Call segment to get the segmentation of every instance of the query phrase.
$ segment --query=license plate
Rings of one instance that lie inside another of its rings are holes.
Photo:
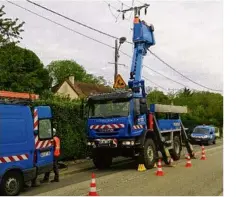
[[[102,144],[106,144],[110,143],[110,140],[107,140],[103,139],[105,140],[100,140],[100,142],[98,143]]]
[[[42,152],[40,155],[41,157],[45,157],[50,155],[50,151],[46,152]]]

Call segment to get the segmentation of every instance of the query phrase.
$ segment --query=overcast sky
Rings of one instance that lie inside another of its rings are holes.
[[[156,45],[150,49],[177,70],[197,82],[214,89],[223,89],[223,6],[221,1],[208,1],[202,0],[190,1],[169,1],[165,0],[161,1],[154,1],[134,0],[134,5],[141,5],[142,2],[150,4],[147,15],[142,14],[141,18],[148,22],[153,24],[155,28],[154,32],[156,41]],[[21,20],[27,22],[24,26],[23,40],[20,45],[34,51],[42,61],[45,66],[53,60],[73,59],[85,67],[88,72],[97,75],[102,75],[107,81],[112,81],[114,73],[114,65],[108,64],[108,62],[114,62],[114,52],[112,49],[88,39],[82,36],[67,30],[4,1],[0,2],[6,6],[5,11],[8,17],[17,17]],[[132,18],[129,18],[130,14],[126,14],[127,20],[122,20],[121,14],[116,22],[114,15],[119,15],[114,8],[120,9],[122,5],[119,0],[107,1],[92,1],[88,0],[80,1],[60,1],[47,0],[36,2],[40,4],[88,25],[118,37],[125,36],[128,40],[132,40]],[[55,15],[22,0],[14,2],[24,7],[80,32],[114,47],[115,40],[88,29]],[[185,79],[170,69],[149,53],[144,59],[144,64],[161,73],[194,89],[205,90]],[[167,89],[178,89],[183,86],[170,81],[144,67],[142,75],[159,85]],[[118,62],[127,66],[119,66],[119,72],[127,82],[129,76],[131,59],[121,54]],[[126,43],[121,46],[121,50],[132,55],[132,46]],[[156,85],[148,81],[145,83],[149,86],[155,87]],[[123,2],[131,7],[132,1],[123,1]],[[113,8],[109,8],[106,2],[110,3]]]

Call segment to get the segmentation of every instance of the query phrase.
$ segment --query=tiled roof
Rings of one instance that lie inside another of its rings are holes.
[[[68,80],[66,80],[66,81],[77,94],[79,96],[88,96],[92,93],[107,93],[113,91],[113,89],[111,87],[102,85],[98,85],[94,84],[81,82],[75,81],[74,85]],[[52,87],[52,92],[56,93],[64,82],[61,83]]]

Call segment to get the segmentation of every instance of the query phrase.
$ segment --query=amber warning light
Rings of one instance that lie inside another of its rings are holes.
[[[35,94],[25,93],[14,92],[6,91],[0,91],[0,96],[1,98],[5,98],[20,99],[26,99],[35,100],[39,98],[39,95]]]
[[[134,24],[138,24],[139,22],[139,17],[135,17],[134,20]]]

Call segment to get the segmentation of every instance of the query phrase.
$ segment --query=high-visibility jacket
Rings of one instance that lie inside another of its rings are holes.
[[[60,139],[56,136],[55,135],[53,139],[54,141],[54,149],[55,147],[54,151],[54,155],[55,157],[59,157],[60,155]]]

